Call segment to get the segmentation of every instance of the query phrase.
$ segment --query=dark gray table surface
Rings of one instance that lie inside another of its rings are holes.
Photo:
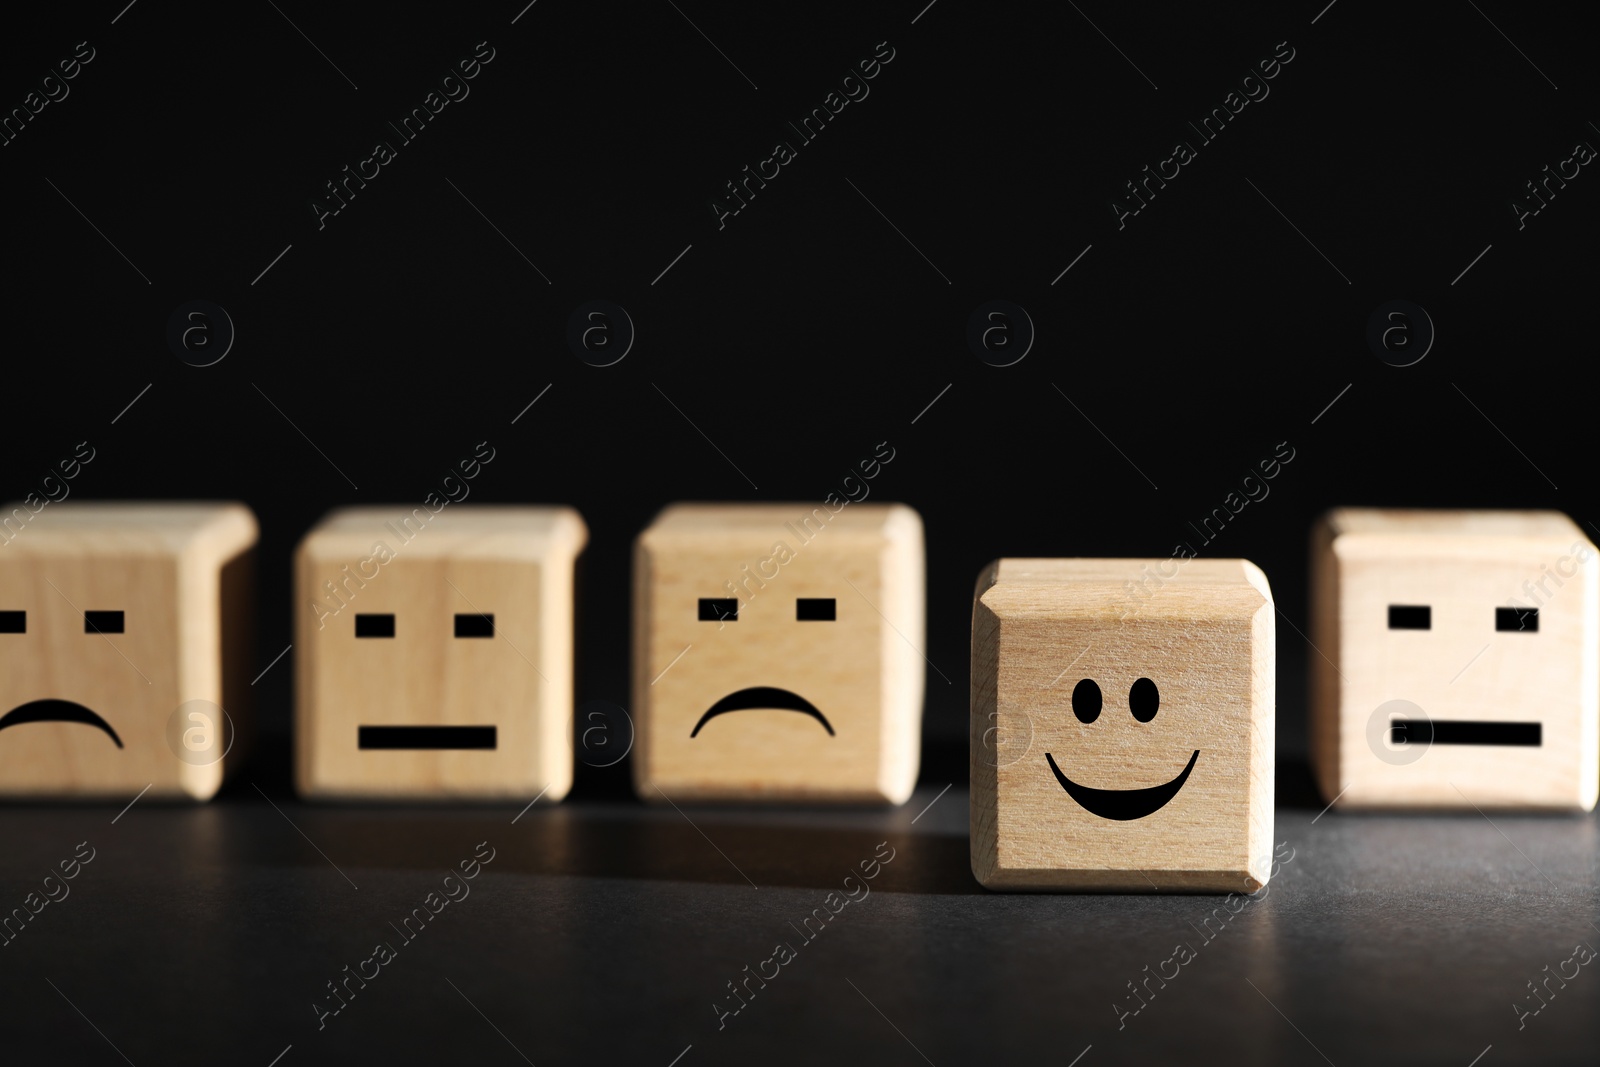
[[[454,1062],[704,1064],[1204,1063],[1587,1063],[1600,1059],[1600,967],[1582,966],[1537,1014],[1519,1019],[1513,1004],[1532,1004],[1527,983],[1565,968],[1578,942],[1597,946],[1595,817],[1321,815],[1302,763],[1280,765],[1276,838],[1293,851],[1264,897],[1206,925],[1222,898],[1185,895],[999,895],[980,889],[968,870],[966,788],[925,779],[912,801],[898,810],[650,808],[616,794],[537,808],[331,807],[297,803],[282,782],[236,782],[210,806],[12,806],[0,810],[0,902],[12,909],[85,840],[95,858],[0,951],[3,1062],[212,1064]],[[408,943],[395,927],[483,843],[495,858]],[[894,859],[809,942],[794,929],[886,841]],[[337,1015],[317,1016],[344,967],[378,972]],[[778,973],[735,1015],[717,1016],[746,967]],[[1176,971],[1134,1015],[1129,983]],[[363,964],[380,941],[397,947],[387,965]],[[781,941],[794,949],[788,963],[764,963]]]

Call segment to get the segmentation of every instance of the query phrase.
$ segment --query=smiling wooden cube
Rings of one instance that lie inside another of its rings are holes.
[[[1341,808],[1515,808],[1588,811],[1594,807],[1600,782],[1600,573],[1595,547],[1571,519],[1557,512],[1340,509],[1327,514],[1313,531],[1311,639],[1320,653],[1310,657],[1312,762],[1325,799]]]
[[[636,541],[634,583],[634,706],[639,734],[634,760],[635,784],[642,798],[653,802],[719,799],[904,803],[914,786],[918,770],[923,683],[924,578],[922,524],[916,512],[902,505],[827,505],[677,505],[664,510]]]
[[[256,519],[244,505],[224,503],[64,503],[49,504],[23,526],[7,523],[0,549],[0,797],[99,797],[127,801],[148,788],[148,797],[210,799],[221,785],[237,730],[246,726],[248,685],[255,650],[250,646],[252,549],[257,539]],[[28,514],[20,505],[6,508],[5,516]]]
[[[572,780],[573,588],[575,561],[588,535],[579,513],[567,508],[453,504],[434,512],[427,508],[365,507],[334,511],[306,536],[296,554],[296,781],[301,794],[310,798],[387,799],[428,798],[560,800]]]
[[[1271,865],[1274,789],[1274,605],[1265,575],[1247,560],[1002,559],[985,568],[977,584],[973,616],[971,680],[971,864],[978,881],[993,889],[1255,891],[1267,882]]]

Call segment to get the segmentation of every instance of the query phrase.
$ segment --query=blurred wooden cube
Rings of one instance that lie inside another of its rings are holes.
[[[1345,808],[1514,808],[1591,811],[1600,779],[1600,578],[1594,545],[1566,515],[1549,511],[1390,510],[1349,508],[1330,511],[1314,528],[1312,546],[1310,692],[1312,761],[1324,800]]]
[[[573,583],[576,558],[586,542],[588,530],[571,508],[452,504],[435,513],[424,507],[357,507],[331,512],[301,542],[295,558],[296,782],[303,796],[320,799],[561,799],[570,787],[573,769]]]
[[[252,643],[252,554],[259,530],[250,509],[235,503],[62,503],[47,504],[24,525],[8,526],[0,551],[0,795],[11,797],[94,797],[128,801],[148,788],[148,797],[210,799],[244,750],[233,743],[249,725],[249,685],[255,652]],[[27,512],[23,504],[4,510],[13,519]]]

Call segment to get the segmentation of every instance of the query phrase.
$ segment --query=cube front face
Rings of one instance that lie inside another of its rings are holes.
[[[1315,616],[1339,668],[1314,662],[1313,733],[1321,788],[1342,807],[1515,808],[1591,810],[1600,784],[1600,683],[1595,670],[1600,623],[1600,569],[1593,548],[1573,524],[1567,531],[1514,536],[1424,531],[1326,531],[1315,567],[1323,572],[1315,593],[1330,602],[1315,605]]]
[[[542,559],[531,553],[453,552],[436,544],[428,555],[408,551],[391,533],[376,529],[373,537],[395,551],[387,563],[310,534],[297,557],[297,785],[303,796],[325,799],[526,798],[560,799],[571,786],[572,553],[558,552]],[[457,516],[470,527],[473,514]]]
[[[783,523],[810,512],[797,506],[714,509],[743,514],[727,527],[684,531],[663,520],[642,535],[636,553],[634,692],[640,738],[635,754],[636,787],[646,801],[720,799],[903,802],[915,784],[923,687],[921,523],[910,509],[855,505],[857,525],[821,529],[805,542]]]
[[[1270,865],[1273,796],[1273,611],[1263,578],[1257,591],[1236,564],[1237,584],[1183,589],[1184,577],[1133,613],[1124,585],[1097,577],[1008,585],[1002,560],[997,580],[975,603],[972,740],[974,873],[985,886],[1002,889],[1166,890],[1253,891],[1265,883]],[[1100,571],[1111,561],[1082,561]],[[1132,561],[1130,578],[1143,561]]]
[[[161,781],[168,796],[187,792],[182,781],[188,768],[170,752],[164,740],[167,717],[179,706],[178,622],[176,614],[177,571],[175,560],[152,557],[135,560],[55,557],[29,561],[0,557],[0,611],[25,611],[25,633],[0,633],[0,713],[16,723],[39,714],[74,715],[77,721],[34,721],[0,727],[0,791],[8,795],[131,795],[153,781]],[[124,611],[123,633],[89,633],[83,611]]]
[[[240,506],[58,504],[0,554],[0,733],[0,796],[128,799],[148,788],[148,797],[208,799],[221,785],[234,730],[217,716],[224,702],[222,566],[229,561],[208,551],[187,549],[149,531],[149,522],[178,511],[198,526],[215,517],[231,558],[255,543],[255,519]]]

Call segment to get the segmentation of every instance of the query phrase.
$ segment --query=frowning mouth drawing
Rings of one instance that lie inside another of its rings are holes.
[[[82,724],[100,729],[111,738],[119,749],[124,747],[114,728],[92,709],[74,702],[56,699],[43,699],[29,702],[18,706],[0,718],[0,731],[22,724],[40,722],[61,722]]]
[[[722,698],[709,708],[700,718],[691,732],[691,737],[695,737],[711,718],[736,711],[766,709],[788,710],[803,713],[817,720],[827,731],[830,736],[835,736],[835,731],[823,713],[803,697],[787,689],[762,686],[741,689]]]

